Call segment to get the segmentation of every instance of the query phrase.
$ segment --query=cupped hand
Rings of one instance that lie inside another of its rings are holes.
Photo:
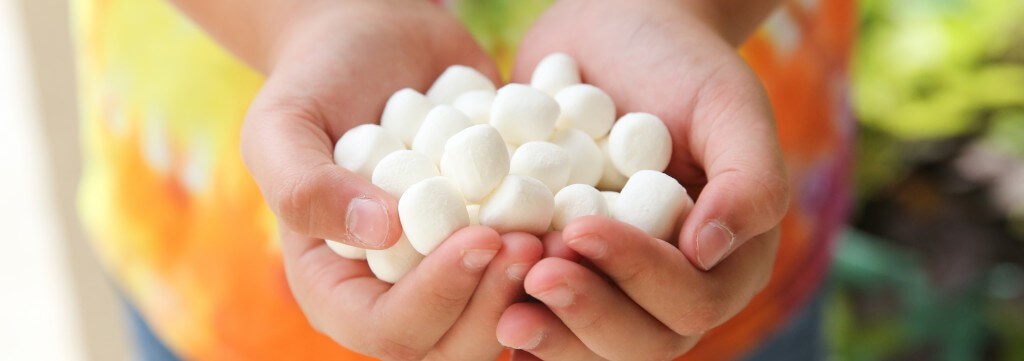
[[[673,141],[673,156],[666,173],[680,181],[697,201],[678,233],[678,247],[650,238],[634,228],[607,218],[586,218],[570,224],[558,239],[565,244],[547,249],[571,250],[589,260],[593,269],[557,257],[543,260],[530,271],[526,281],[526,291],[547,305],[516,304],[504,313],[497,335],[509,347],[524,349],[543,359],[665,359],[685,353],[703,332],[720,324],[739,312],[768,281],[779,240],[778,226],[788,207],[788,185],[770,106],[757,79],[724,36],[685,1],[645,0],[639,2],[562,0],[541,17],[521,44],[513,81],[528,82],[531,71],[543,56],[562,51],[578,60],[583,80],[604,90],[615,100],[620,114],[639,111],[657,114],[669,127]]]
[[[266,84],[251,106],[242,132],[242,151],[247,166],[280,223],[286,274],[295,298],[313,326],[350,350],[386,359],[493,359],[503,349],[493,336],[500,312],[521,297],[524,273],[541,257],[541,242],[525,233],[500,236],[491,229],[474,227],[458,231],[394,286],[377,280],[364,262],[341,259],[325,246],[324,238],[366,248],[387,248],[401,236],[396,200],[355,174],[333,164],[332,146],[345,131],[359,124],[376,122],[389,95],[402,87],[412,87],[422,91],[450,64],[470,65],[497,80],[497,69],[452,16],[433,4],[421,0],[355,1],[324,1],[300,13],[273,47]]]

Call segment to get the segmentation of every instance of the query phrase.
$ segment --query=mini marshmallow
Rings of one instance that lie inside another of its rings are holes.
[[[428,98],[415,90],[409,88],[405,88],[393,94],[388,100],[384,108],[380,121],[380,125],[386,130],[395,135],[404,143],[406,147],[410,147],[415,136],[427,114],[431,111],[434,105]]]
[[[430,158],[420,152],[409,150],[401,150],[392,153],[380,160],[371,177],[371,182],[387,192],[397,199],[412,185],[426,179],[440,175],[439,171]]]
[[[568,184],[585,184],[593,186],[597,184],[602,177],[603,169],[603,154],[598,146],[591,137],[579,130],[575,129],[569,129],[557,132],[551,142],[560,146],[569,153],[572,165]]]
[[[439,105],[429,112],[416,136],[413,141],[411,149],[417,151],[421,152],[428,156],[435,164],[439,164],[444,151],[445,144],[451,136],[473,125],[472,123],[466,116],[456,109],[448,105]]]
[[[408,188],[398,202],[399,217],[406,236],[414,248],[420,253],[426,255],[432,251],[453,233],[458,230],[469,225],[469,218],[464,200],[456,185],[444,177],[434,177],[429,179],[419,182]]]
[[[470,225],[480,225],[479,218],[480,205],[476,204],[471,204],[466,206],[470,221]]]
[[[392,284],[397,282],[406,274],[418,265],[426,257],[418,253],[404,234],[395,245],[383,250],[366,250],[366,260],[370,269],[378,279]]]
[[[583,184],[572,184],[560,190],[554,197],[554,212],[552,220],[552,226],[554,230],[561,231],[568,223],[577,218],[592,215],[610,216],[607,202],[602,194],[594,187]]]
[[[336,164],[360,175],[367,179],[371,178],[374,169],[382,158],[393,152],[405,149],[403,142],[377,124],[363,124],[348,130],[337,142],[334,151],[334,160]]]
[[[614,217],[613,213],[616,206],[617,201],[620,195],[620,192],[610,191],[602,191],[601,194],[604,198],[608,207],[610,215]]]
[[[510,161],[504,141],[496,129],[489,125],[483,124],[469,127],[452,136],[445,145],[443,154],[440,164],[442,174],[457,185],[468,202],[475,202],[483,198],[494,189],[509,172]]]
[[[649,170],[642,170],[635,173],[625,185],[615,204],[613,214],[616,219],[634,226],[642,230],[652,237],[670,241],[675,229],[677,222],[688,204],[692,204],[684,188],[673,178],[660,172]]]
[[[611,163],[611,159],[609,155],[607,138],[598,141],[598,145],[603,154],[603,168],[602,175],[597,185],[598,188],[605,190],[620,191],[625,184],[628,178],[624,175]]]
[[[516,149],[511,160],[510,174],[525,175],[539,180],[545,184],[552,193],[556,193],[568,183],[571,170],[571,159],[570,154],[557,145],[547,142],[535,141],[526,143]]]
[[[357,247],[331,240],[325,240],[328,247],[336,254],[344,258],[354,260],[365,260],[367,257],[366,250],[362,248]]]
[[[538,90],[524,84],[508,84],[499,90],[492,104],[490,122],[501,134],[505,141],[511,144],[518,145],[531,141],[545,140],[550,137],[553,132],[559,113],[559,106],[552,97]]]
[[[500,233],[518,231],[532,233],[538,235],[547,232],[553,215],[554,204],[552,193],[541,181],[526,176],[516,175],[508,175],[498,187],[481,205],[479,213],[480,224],[491,228]]]
[[[672,151],[672,140],[667,126],[656,116],[646,113],[629,113],[620,118],[613,127],[608,137],[608,153],[614,166],[624,175],[631,176],[638,171],[645,170],[664,171],[669,163]]]
[[[556,123],[556,128],[561,130],[571,128],[579,129],[594,139],[600,139],[605,137],[615,121],[616,111],[615,105],[611,97],[597,87],[587,84],[576,84],[566,87],[558,92],[555,98],[560,108],[560,115]]]
[[[572,85],[581,83],[580,71],[574,59],[568,55],[563,53],[553,53],[541,60],[536,67],[531,77],[531,85],[553,96],[566,87]]]
[[[495,95],[495,91],[482,90],[478,90],[465,93],[461,95],[454,101],[453,106],[457,109],[461,111],[476,124],[489,124],[491,108]]]
[[[435,104],[452,104],[458,96],[471,91],[480,90],[484,90],[494,92],[496,88],[489,78],[474,69],[463,65],[453,65],[446,69],[437,79],[425,95]]]

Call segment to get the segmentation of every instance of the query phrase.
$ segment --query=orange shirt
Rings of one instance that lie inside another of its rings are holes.
[[[285,283],[275,221],[242,163],[239,151],[239,129],[248,105],[264,80],[217,45],[190,21],[162,0],[72,0],[73,29],[77,47],[84,167],[79,196],[79,213],[102,262],[157,335],[177,354],[188,359],[362,359],[315,332],[307,323]],[[743,355],[780,326],[815,291],[827,269],[832,240],[846,210],[846,183],[853,127],[847,108],[847,64],[853,33],[855,12],[851,0],[797,0],[783,6],[741,50],[763,81],[775,107],[782,144],[793,185],[794,203],[783,223],[783,238],[770,285],[740,315],[709,334],[687,358],[722,359]],[[551,0],[465,0],[446,2],[504,69],[509,69],[520,36]]]

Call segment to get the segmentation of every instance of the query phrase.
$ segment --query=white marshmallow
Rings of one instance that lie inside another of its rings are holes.
[[[573,58],[566,54],[562,53],[553,53],[541,60],[536,67],[531,77],[531,85],[553,96],[558,93],[561,89],[574,84],[579,84],[581,80],[579,68]]]
[[[609,212],[608,205],[603,195],[594,187],[583,184],[572,184],[560,190],[554,197],[554,213],[552,221],[552,226],[554,230],[562,231],[568,223],[577,218],[585,216],[594,215],[609,216]]]
[[[633,225],[642,230],[652,237],[670,241],[675,230],[675,226],[686,206],[691,203],[685,189],[673,178],[660,172],[649,170],[642,170],[635,173],[625,185],[615,205],[613,213],[615,218],[623,222]]]
[[[525,175],[539,180],[545,184],[552,193],[556,193],[567,184],[571,170],[571,159],[570,154],[557,145],[547,142],[535,141],[526,143],[516,149],[511,159],[510,174]]]
[[[339,242],[331,240],[325,240],[328,247],[336,254],[344,258],[354,260],[366,260],[366,250],[358,247],[352,246]]]
[[[445,144],[451,136],[473,125],[472,123],[466,116],[456,109],[448,105],[439,105],[429,112],[416,136],[413,141],[411,149],[417,151],[421,152],[428,156],[435,164],[439,164],[444,151]]]
[[[405,88],[393,94],[388,100],[381,116],[380,123],[381,127],[398,137],[407,147],[411,146],[413,140],[423,121],[434,105],[428,98],[415,90],[409,88]]]
[[[434,177],[415,184],[407,189],[399,201],[398,206],[400,220],[406,236],[416,250],[422,254],[427,255],[452,234],[458,230],[469,225],[469,218],[464,200],[456,186],[449,180],[443,177]]]
[[[560,146],[569,153],[571,160],[572,168],[568,182],[568,184],[585,184],[593,186],[597,184],[601,177],[603,172],[603,154],[598,146],[593,139],[581,131],[576,129],[569,129],[557,132],[551,142]]]
[[[616,111],[615,105],[611,97],[597,87],[587,84],[575,84],[564,88],[558,92],[555,98],[560,108],[560,115],[555,128],[560,129],[576,128],[587,134],[594,139],[601,139],[608,133],[615,121]]]
[[[470,225],[480,225],[479,217],[480,205],[476,204],[471,204],[466,206],[470,221]]]
[[[371,178],[374,169],[380,160],[392,152],[405,149],[403,142],[377,124],[363,124],[348,130],[337,142],[334,151],[334,160],[336,164],[360,175],[367,179]]]
[[[671,136],[667,127],[658,117],[647,113],[629,113],[620,118],[613,127],[608,137],[608,150],[612,163],[623,175],[630,176],[640,170],[652,170],[660,172],[666,169],[670,161],[672,150],[672,143]]]
[[[614,209],[616,208],[616,204],[620,194],[619,192],[611,191],[602,191],[601,193],[605,200],[609,210],[609,214],[614,217]]]
[[[531,141],[545,140],[550,137],[554,130],[555,123],[559,115],[558,105],[552,97],[538,90],[524,84],[508,84],[499,90],[492,104],[490,122],[501,134],[505,141],[514,145],[518,145]]]
[[[477,90],[486,90],[494,92],[496,88],[492,82],[485,76],[476,70],[467,66],[461,65],[453,65],[446,69],[435,81],[426,94],[429,99],[436,104],[452,104],[461,94]]]
[[[442,174],[451,180],[457,185],[468,202],[475,202],[483,198],[494,189],[509,172],[510,161],[504,141],[496,129],[489,125],[483,124],[469,127],[452,136],[445,145],[443,155],[440,163]]]
[[[370,269],[378,279],[392,284],[397,282],[406,274],[418,265],[425,257],[416,250],[405,236],[403,235],[395,245],[383,250],[366,250],[366,260]]]
[[[520,231],[539,235],[547,232],[553,215],[553,195],[544,184],[538,180],[529,177],[518,175],[508,175],[498,187],[481,205],[479,213],[480,224],[489,227],[501,233]]]
[[[454,101],[453,106],[464,113],[468,117],[476,124],[489,124],[491,108],[495,95],[495,91],[483,90],[478,90],[465,93],[461,95]]]
[[[397,199],[412,185],[426,179],[440,175],[439,171],[430,158],[420,152],[409,150],[401,150],[392,153],[382,159],[374,170],[372,175],[371,182],[387,192]]]
[[[598,145],[603,154],[603,168],[602,175],[597,185],[598,188],[604,190],[620,191],[625,184],[628,178],[620,172],[618,170],[611,162],[608,149],[608,140],[606,138],[598,141]]]

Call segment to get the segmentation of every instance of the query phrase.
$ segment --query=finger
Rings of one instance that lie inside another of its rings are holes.
[[[589,260],[635,302],[669,328],[681,335],[698,335],[724,322],[742,310],[756,294],[762,290],[769,280],[775,258],[779,237],[778,228],[755,238],[737,250],[722,264],[711,271],[703,271],[695,267],[671,244],[648,236],[642,231],[627,224],[602,217],[583,217],[569,224],[562,233],[567,245]]]
[[[354,173],[334,164],[332,155],[333,141],[326,132],[327,125],[315,109],[279,100],[272,85],[268,85],[251,108],[242,130],[242,153],[247,167],[259,186],[268,204],[286,227],[299,233],[317,238],[329,239],[364,248],[381,249],[393,245],[401,235],[401,227],[397,212],[397,202],[385,192]]]
[[[743,72],[729,76],[723,75],[710,81],[697,100],[691,134],[691,150],[705,171],[707,182],[700,194],[680,233],[680,247],[690,260],[705,270],[711,269],[731,252],[753,237],[767,232],[778,225],[788,209],[789,186],[770,107],[764,94],[753,75]]]
[[[566,246],[560,231],[553,231],[546,234],[541,238],[544,246],[544,258],[555,257],[561,258],[575,262],[579,261],[581,258],[576,252]]]
[[[523,351],[513,352],[513,360],[599,360],[603,359],[588,348],[561,320],[542,304],[530,303],[518,303],[511,306],[503,313],[497,326],[497,337],[504,346]]]
[[[452,327],[437,344],[431,354],[435,360],[495,360],[504,348],[495,337],[495,332],[500,316],[505,309],[524,298],[523,281],[529,269],[541,258],[543,250],[539,240],[535,236],[524,233],[510,233],[502,236],[503,246],[486,270],[482,279],[465,310]]]
[[[537,263],[527,276],[525,286],[527,293],[543,302],[591,350],[602,357],[615,360],[640,359],[668,359],[681,354],[693,344],[664,325],[615,287],[582,265],[558,258],[548,258]]]
[[[486,227],[476,226],[462,229],[451,236],[386,293],[382,295],[374,306],[368,328],[362,331],[374,334],[377,344],[373,346],[374,354],[387,358],[404,359],[422,358],[444,335],[464,311],[467,304],[477,288],[487,268],[502,247],[502,239],[496,232]]]

